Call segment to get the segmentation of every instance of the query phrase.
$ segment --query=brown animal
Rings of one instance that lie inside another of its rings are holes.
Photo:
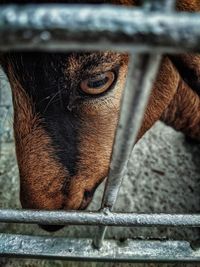
[[[61,209],[85,209],[91,200],[96,187],[102,182],[108,171],[115,129],[117,124],[121,98],[127,74],[128,54],[108,52],[75,53],[13,52],[2,54],[1,59],[1,64],[9,79],[12,90],[14,111],[14,130],[18,163],[19,167],[21,188],[20,193],[21,201],[23,208],[56,210]],[[172,56],[164,56],[145,114],[141,128],[138,134],[138,140],[158,119],[162,120],[176,129],[195,139],[200,140],[200,102],[199,98],[200,88],[200,55],[187,55]],[[177,6],[178,10],[200,11],[200,0],[177,0]],[[138,1],[125,0],[105,1],[116,4],[139,5]],[[63,2],[74,2],[72,1],[59,1]]]

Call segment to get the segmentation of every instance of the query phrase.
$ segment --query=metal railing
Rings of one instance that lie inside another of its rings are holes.
[[[167,241],[127,240],[123,245],[112,240],[107,240],[103,242],[107,226],[175,226],[200,227],[200,215],[156,214],[149,214],[113,213],[112,210],[116,200],[119,189],[125,174],[127,163],[135,141],[143,116],[151,89],[160,64],[162,53],[179,53],[185,51],[200,52],[200,14],[177,13],[173,10],[174,1],[170,0],[144,1],[144,8],[138,9],[112,6],[62,5],[21,5],[1,6],[0,13],[0,51],[19,50],[61,51],[72,50],[102,50],[109,49],[130,52],[129,72],[121,106],[120,117],[115,139],[109,173],[103,197],[101,210],[97,212],[32,211],[0,210],[0,222],[31,223],[65,225],[72,224],[99,225],[99,230],[95,239],[73,239],[4,234],[0,234],[0,255],[7,256],[35,257],[39,258],[46,257],[66,259],[137,261],[200,261],[200,249],[194,248],[186,241]]]

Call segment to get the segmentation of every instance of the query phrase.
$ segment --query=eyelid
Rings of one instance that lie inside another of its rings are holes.
[[[92,79],[90,78],[95,77],[99,75],[103,74],[107,72],[113,72],[117,78],[119,71],[121,65],[119,64],[116,65],[111,68],[107,68],[109,67],[105,68],[94,69],[90,72],[89,72],[85,75],[83,77],[84,80],[88,79]]]
[[[106,72],[102,73],[96,75],[89,78],[88,79],[88,80],[93,81],[95,81],[97,79],[104,79],[105,77]]]

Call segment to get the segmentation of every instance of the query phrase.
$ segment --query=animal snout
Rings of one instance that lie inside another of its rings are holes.
[[[94,193],[95,190],[85,190],[83,197],[82,202],[79,208],[79,210],[83,210],[87,208],[87,207],[90,203],[93,197]],[[39,225],[39,227],[46,231],[51,232],[55,232],[62,229],[62,228],[66,226],[64,225]]]

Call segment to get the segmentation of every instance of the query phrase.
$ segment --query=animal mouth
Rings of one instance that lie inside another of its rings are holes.
[[[95,190],[89,191],[85,190],[84,195],[84,196],[80,205],[78,209],[79,210],[85,210],[87,208],[91,201],[93,197]],[[68,225],[41,225],[40,223],[39,227],[48,232],[54,232],[58,231],[62,229],[66,226]]]

